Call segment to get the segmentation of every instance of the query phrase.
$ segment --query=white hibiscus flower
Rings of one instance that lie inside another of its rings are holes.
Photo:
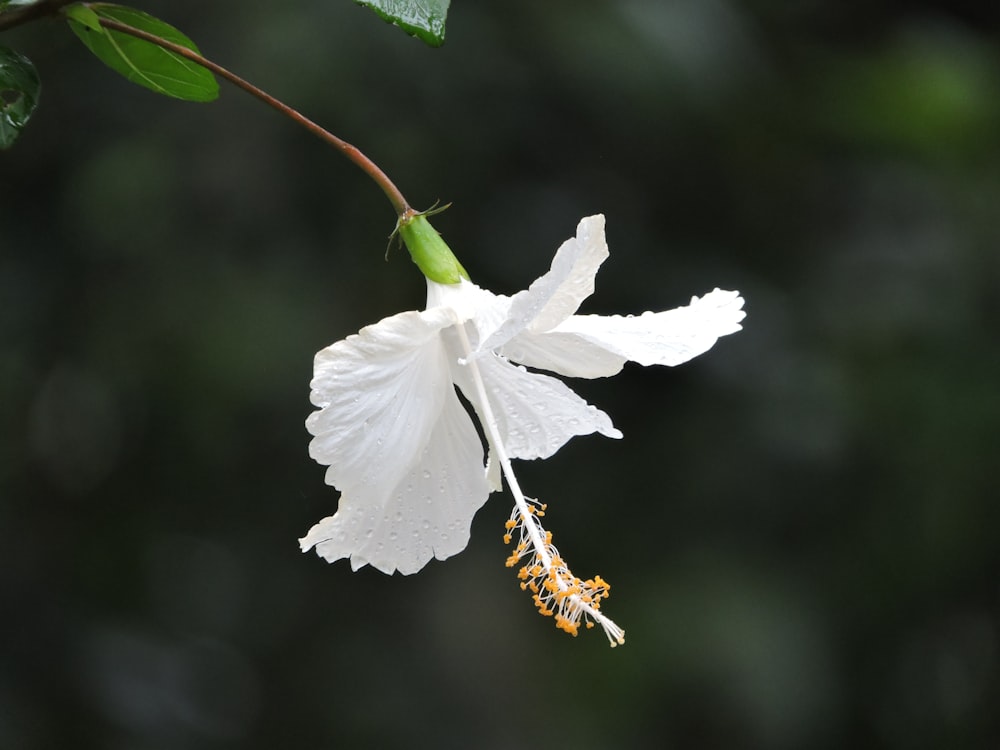
[[[539,610],[555,617],[557,626],[575,635],[579,623],[602,625],[613,645],[623,641],[623,631],[598,610],[609,586],[599,577],[585,581],[572,576],[540,522],[545,506],[522,494],[509,460],[550,457],[573,436],[597,432],[612,438],[622,437],[606,413],[585,402],[560,380],[524,367],[542,369],[573,377],[595,378],[616,374],[626,363],[677,365],[708,350],[719,337],[741,329],[743,299],[735,292],[715,290],[678,309],[632,317],[575,314],[582,301],[593,292],[596,272],[608,255],[602,215],[582,219],[575,236],[558,249],[549,271],[514,297],[496,295],[474,284],[422,215],[400,226],[408,247],[428,279],[427,310],[395,314],[317,353],[310,400],[318,409],[305,422],[311,435],[310,456],[328,467],[326,482],[342,491],[337,512],[317,523],[299,543],[330,561],[348,557],[354,570],[368,564],[386,573],[414,574],[432,558],[444,559],[466,548],[473,516],[504,476],[516,502],[504,540],[518,539],[507,565],[525,561],[519,572],[522,588],[531,590]],[[490,447],[488,463],[472,419],[456,393],[456,387],[475,409]]]

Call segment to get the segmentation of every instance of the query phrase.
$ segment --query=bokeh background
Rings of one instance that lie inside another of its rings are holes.
[[[584,312],[632,312],[673,307],[717,286],[738,289],[747,297],[745,330],[677,370],[628,367],[616,378],[572,385],[611,414],[625,439],[577,438],[549,461],[519,465],[527,491],[549,502],[548,524],[577,574],[603,574],[614,586],[605,610],[628,630],[627,646],[612,650],[596,631],[569,639],[538,615],[503,564],[508,495],[495,495],[477,517],[468,550],[404,579],[300,554],[296,539],[336,507],[336,496],[307,454],[308,383],[315,351],[384,316],[423,305],[424,285],[404,251],[385,250],[394,214],[368,178],[319,141],[230,86],[211,106],[170,101],[128,84],[95,60],[62,24],[42,21],[0,36],[36,63],[45,87],[35,119],[0,167],[0,748],[398,748],[997,748],[1000,744],[1000,17],[996,3],[720,0],[454,1],[444,48],[431,50],[346,0],[248,4],[149,1],[138,6],[184,29],[204,51],[362,148],[390,174],[415,206],[454,202],[435,222],[479,284],[511,294],[538,276],[583,215],[605,213],[611,252]]]

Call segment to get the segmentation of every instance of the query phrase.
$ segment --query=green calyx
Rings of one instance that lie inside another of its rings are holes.
[[[427,214],[409,212],[399,218],[397,229],[414,262],[427,278],[438,283],[447,284],[458,284],[463,278],[468,280],[470,277],[448,246],[427,220]]]

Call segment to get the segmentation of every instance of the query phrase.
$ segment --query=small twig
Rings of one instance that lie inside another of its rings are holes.
[[[61,8],[77,0],[41,0],[30,5],[20,7],[0,14],[0,31],[18,26],[25,23],[44,17],[58,14]]]
[[[98,19],[104,28],[138,38],[166,49],[207,69],[280,112],[340,151],[374,180],[383,191],[400,217],[413,212],[404,196],[383,171],[356,147],[331,133],[289,106],[235,74],[190,49],[147,32],[113,20],[102,17]]]

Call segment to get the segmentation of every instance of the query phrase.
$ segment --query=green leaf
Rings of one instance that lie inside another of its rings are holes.
[[[371,8],[386,21],[394,24],[409,34],[415,36],[431,46],[438,47],[444,43],[445,35],[445,24],[450,0],[355,0],[358,4]]]
[[[92,17],[75,9],[80,6],[71,6],[67,11],[67,19],[72,30],[98,58],[132,82],[164,95],[190,101],[212,101],[218,97],[218,84],[211,72],[196,63],[151,42],[117,31],[101,27],[94,29]],[[143,12],[113,4],[92,4],[82,10],[91,10],[96,17],[118,22],[174,43],[200,54],[194,43],[179,30]]]
[[[36,71],[30,60],[11,49],[0,46],[0,148],[8,148],[16,139],[30,118],[37,104],[40,90],[40,82]]]
[[[100,18],[94,10],[88,6],[80,4],[73,4],[65,8],[63,12],[66,16],[80,23],[88,29],[100,33],[104,33],[100,24]]]

